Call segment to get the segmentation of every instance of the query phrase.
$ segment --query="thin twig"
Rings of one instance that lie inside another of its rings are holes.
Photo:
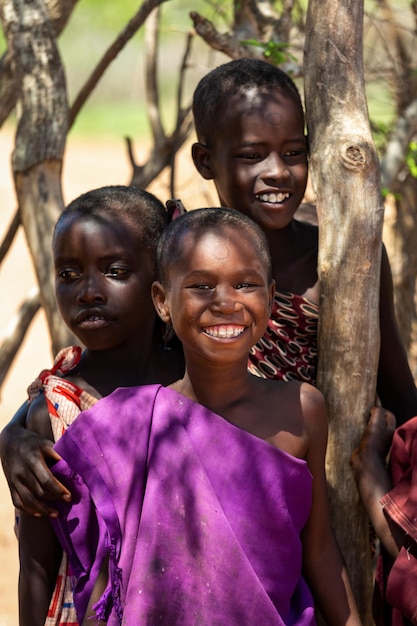
[[[69,114],[69,129],[72,126],[79,112],[109,65],[116,57],[126,44],[143,24],[153,9],[159,6],[168,0],[146,0],[135,15],[121,32],[113,43],[107,50],[80,91],[71,108]]]
[[[14,214],[11,222],[2,242],[0,246],[0,264],[1,264],[8,252],[12,244],[21,222],[20,221],[20,215],[19,208],[17,208]]]

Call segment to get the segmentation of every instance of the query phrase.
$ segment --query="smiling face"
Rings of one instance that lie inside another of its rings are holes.
[[[57,302],[65,323],[89,350],[104,350],[111,349],[140,340],[142,334],[152,321],[155,315],[150,296],[150,291],[154,273],[148,250],[141,249],[135,229],[129,229],[129,225],[105,215],[95,216],[81,216],[77,214],[62,218],[55,233],[53,247],[55,270],[55,286]]]
[[[222,229],[209,229],[198,235],[191,231],[186,233],[177,244],[181,247],[181,255],[170,268],[166,285],[154,284],[153,291],[155,305],[164,322],[171,322],[177,335],[183,344],[185,356],[220,363],[232,363],[242,359],[245,363],[250,348],[264,333],[269,318],[274,286],[268,279],[268,268],[264,257],[259,254],[247,231],[223,225]]]
[[[198,143],[193,146],[193,156],[196,167],[205,178],[214,180],[222,206],[231,207],[251,217],[264,231],[284,228],[289,224],[304,196],[308,175],[306,138],[304,134],[304,118],[299,102],[291,95],[279,89],[263,90],[253,88],[234,95],[224,108],[224,116],[214,136],[207,139],[207,146]]]

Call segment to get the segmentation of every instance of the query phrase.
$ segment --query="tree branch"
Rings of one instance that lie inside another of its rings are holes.
[[[254,54],[254,47],[249,48],[240,44],[234,37],[229,34],[220,34],[211,21],[203,17],[198,12],[190,11],[190,17],[193,22],[194,28],[196,32],[210,47],[223,53],[233,59],[236,59],[244,57],[250,57],[263,58],[262,54]]]
[[[143,24],[153,9],[159,6],[168,0],[145,0],[139,10],[122,31],[113,43],[107,50],[80,91],[73,104],[70,110],[69,117],[69,128],[73,124],[79,112],[109,65],[117,56],[126,44]]]
[[[8,252],[20,225],[20,213],[18,208],[14,214],[11,222],[3,240],[0,246],[0,264],[1,264]]]
[[[184,109],[181,105],[186,71],[188,67],[188,60],[191,50],[192,34],[188,33],[186,46],[180,69],[179,81],[177,93],[177,108],[176,125],[171,135],[167,135],[161,122],[162,118],[158,93],[157,72],[157,53],[159,12],[155,12],[154,18],[149,26],[147,21],[146,62],[146,82],[147,102],[153,138],[153,148],[144,165],[137,164],[134,160],[132,142],[130,138],[126,138],[129,158],[133,171],[130,184],[145,187],[167,166],[171,166],[171,177],[170,184],[171,192],[174,196],[174,188],[173,175],[175,157],[178,150],[189,135],[193,123],[190,103]]]
[[[417,132],[417,98],[405,109],[403,114],[398,119],[395,128],[388,141],[385,154],[380,163],[382,186],[387,189],[391,190],[396,181],[401,170],[404,166],[405,158],[408,148],[410,142]]]
[[[7,328],[5,338],[0,347],[0,391],[12,363],[18,352],[27,331],[33,319],[40,307],[39,292],[37,288],[33,288],[29,294],[26,300],[12,319]]]
[[[154,143],[159,146],[165,142],[166,137],[162,122],[160,108],[158,82],[158,58],[157,60],[159,37],[160,11],[160,6],[156,10],[151,13],[145,25],[145,72],[146,98],[148,117],[150,122]]]

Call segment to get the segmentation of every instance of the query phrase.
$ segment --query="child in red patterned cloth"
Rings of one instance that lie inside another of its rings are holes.
[[[319,310],[319,286],[317,270],[318,244],[318,226],[297,219],[297,212],[303,201],[308,177],[308,148],[302,103],[298,90],[292,79],[280,69],[262,60],[240,59],[219,66],[203,77],[194,92],[193,111],[198,141],[191,148],[196,168],[205,179],[214,181],[222,206],[231,207],[251,217],[266,234],[272,258],[273,276],[276,283],[275,301],[267,331],[252,350],[249,359],[249,370],[262,377],[286,380],[301,380],[315,384],[317,357],[317,329]],[[387,256],[384,248],[382,254],[380,307],[381,345],[377,387],[382,405],[395,413],[399,424],[417,414],[417,392],[394,316],[392,280]]]
[[[163,206],[153,195],[136,188],[114,186],[91,191],[74,200],[62,213],[55,228],[53,243],[57,301],[64,320],[84,346],[84,350],[77,346],[66,348],[57,355],[54,365],[50,370],[43,370],[29,388],[29,405],[26,424],[28,429],[38,432],[47,440],[57,441],[81,411],[91,408],[100,397],[109,395],[115,388],[161,381],[172,382],[183,370],[182,355],[165,351],[159,344],[160,335],[150,294],[150,287],[154,279],[156,246],[163,229],[170,220]],[[71,573],[48,519],[35,517],[22,513],[19,522],[19,552],[20,556],[19,609],[21,626],[41,624],[67,626],[77,624],[71,589]],[[51,460],[60,459],[51,447],[47,453]],[[43,558],[51,553],[58,553],[60,558]],[[54,589],[47,581],[56,581]]]
[[[376,626],[404,626],[417,624],[417,526],[416,522],[417,498],[417,416],[396,429],[394,415],[380,407],[374,408],[359,445],[353,452],[351,462],[360,495],[373,527],[381,543],[380,553],[377,564],[373,608],[374,618]]]

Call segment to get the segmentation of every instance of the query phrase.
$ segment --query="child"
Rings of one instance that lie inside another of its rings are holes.
[[[417,499],[416,480],[417,458],[417,416],[395,430],[395,419],[392,413],[386,411],[380,407],[375,407],[372,412],[371,416],[359,445],[352,454],[352,467],[361,497],[375,531],[381,542],[381,554],[378,560],[374,598],[374,617],[376,626],[402,626],[408,624],[416,624],[417,606],[417,536],[416,517]],[[385,459],[390,451],[389,468]]]
[[[86,348],[74,347],[61,350],[52,369],[43,371],[29,390],[30,402],[27,418],[27,427],[39,433],[48,440],[57,440],[81,411],[94,405],[100,397],[108,395],[117,387],[135,385],[163,380],[171,383],[183,370],[182,359],[163,350],[150,293],[151,285],[155,277],[155,252],[159,236],[169,220],[163,205],[151,193],[132,187],[114,186],[91,191],[74,200],[62,213],[56,225],[53,240],[53,251],[56,276],[56,297],[64,321]],[[76,623],[65,558],[60,564],[62,553],[48,520],[22,514],[19,526],[19,550],[21,567],[19,581],[19,609],[21,625]],[[52,452],[48,455],[55,460],[60,458]]]
[[[263,61],[240,59],[221,65],[202,78],[194,93],[193,111],[198,142],[192,146],[192,155],[197,169],[204,178],[213,180],[222,205],[232,207],[253,218],[266,234],[272,257],[273,276],[277,286],[271,317],[266,334],[250,352],[250,371],[264,377],[287,380],[295,379],[315,383],[316,371],[319,288],[317,271],[318,227],[293,219],[305,193],[308,170],[308,147],[304,129],[304,115],[299,93],[291,78],[279,69]],[[395,321],[392,282],[387,255],[383,248],[380,307],[381,345],[377,389],[382,405],[395,413],[400,424],[417,413],[417,392]]]
[[[192,211],[169,224],[158,245],[158,278],[151,289],[155,306],[164,323],[171,324],[183,345],[186,365],[185,376],[167,388],[157,385],[115,391],[79,417],[55,446],[62,459],[52,469],[74,494],[73,505],[57,504],[62,511],[53,523],[72,563],[76,581],[74,596],[80,623],[95,615],[104,624],[220,625],[245,624],[315,624],[311,592],[329,625],[360,624],[348,579],[329,524],[324,467],[327,427],[324,401],[318,389],[302,382],[278,383],[252,376],[247,370],[248,349],[262,336],[268,321],[274,290],[267,244],[262,232],[249,218],[233,210],[217,208]]]

